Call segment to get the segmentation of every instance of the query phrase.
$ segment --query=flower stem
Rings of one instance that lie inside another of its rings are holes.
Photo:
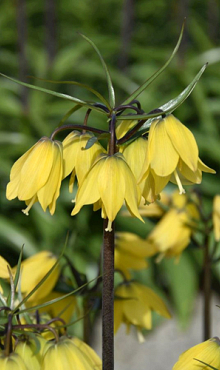
[[[112,232],[106,231],[108,223],[108,219],[104,219],[103,252],[103,281],[102,304],[102,350],[103,370],[114,370],[114,241],[114,223],[112,223]]]

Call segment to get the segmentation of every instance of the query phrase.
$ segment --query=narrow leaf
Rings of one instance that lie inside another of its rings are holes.
[[[17,266],[16,271],[14,282],[15,292],[18,284],[18,283],[20,275],[21,265],[22,258],[24,245],[23,245],[20,252]]]
[[[215,370],[219,370],[217,368],[210,365],[205,362],[202,361],[198,359],[195,358],[193,359],[205,365],[209,368]]]
[[[191,83],[175,98],[166,103],[158,108],[162,110],[163,114],[167,114],[171,113],[181,105],[187,98],[191,93],[195,87],[206,68],[208,64],[206,63],[200,70]],[[154,118],[159,117],[162,115],[158,113],[150,113],[152,114],[132,115],[122,115],[117,117],[117,120],[145,119],[147,121],[143,124],[142,129],[144,128],[148,128]]]
[[[110,105],[113,109],[115,105],[115,95],[113,86],[111,78],[106,64],[100,52],[94,43],[88,38],[84,35],[80,33],[79,34],[88,42],[89,42],[94,49],[98,55],[100,59],[106,75],[108,88],[109,95],[109,99]]]
[[[62,126],[67,119],[75,112],[81,108],[82,108],[82,106],[77,104],[78,105],[76,105],[67,112],[60,121],[58,125],[58,127]]]
[[[87,142],[85,147],[83,148],[82,149],[82,150],[86,150],[92,147],[98,140],[96,136],[94,136],[90,138]]]
[[[132,100],[136,99],[149,85],[161,74],[170,63],[178,50],[179,47],[182,39],[184,29],[185,21],[184,19],[179,38],[175,47],[170,57],[164,65],[149,78],[137,89],[121,104],[124,105],[129,104]]]
[[[83,106],[90,108],[103,113],[103,111],[89,103],[73,97],[66,94],[60,93],[47,89],[29,84],[25,83],[10,77],[4,74],[0,73],[0,75],[14,82],[26,87],[39,91],[44,92],[51,95],[67,100],[72,101],[77,104]]]
[[[62,84],[66,84],[75,85],[84,88],[89,91],[91,92],[100,99],[100,101],[110,109],[112,107],[110,107],[108,102],[99,92],[92,88],[88,85],[81,83],[80,83],[76,81],[68,81],[52,80],[42,79],[37,77],[31,76],[28,77],[34,78],[41,81],[45,82]]]

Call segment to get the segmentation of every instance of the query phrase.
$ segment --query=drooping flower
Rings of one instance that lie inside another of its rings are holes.
[[[181,354],[178,361],[176,363],[173,368],[173,370],[209,370],[212,368],[220,369],[220,342],[218,337],[214,337],[191,348]]]
[[[58,343],[54,343],[52,342],[48,344],[48,348],[45,352],[43,361],[42,370],[47,370],[51,369],[56,370],[67,370],[65,369],[74,370],[101,370],[101,360],[91,348],[83,342],[78,339],[73,338],[61,337]]]
[[[171,318],[170,314],[165,304],[161,298],[151,289],[137,282],[131,281],[132,282],[127,282],[120,285],[115,289],[114,315],[115,319],[114,328],[115,334],[121,324],[121,323],[125,323],[127,327],[127,331],[128,333],[131,325],[135,325],[140,332],[140,328],[151,329],[152,327],[152,311],[156,311],[160,315],[166,318]]]
[[[101,144],[97,140],[89,149],[85,149],[88,140],[95,136],[90,133],[81,133],[77,131],[73,131],[63,140],[63,151],[64,169],[63,178],[67,177],[71,173],[70,181],[69,186],[69,191],[72,192],[74,184],[75,176],[77,176],[78,183],[81,184],[84,177],[91,167],[96,158],[102,153],[106,152],[105,151]]]
[[[26,296],[30,291],[36,287],[36,286],[44,277],[55,264],[57,261],[57,257],[52,253],[48,251],[42,251],[24,260],[21,264],[21,281],[20,285],[21,291]],[[60,273],[60,268],[58,264],[48,277],[43,283],[33,294],[28,300],[28,302],[37,301],[47,296],[51,291],[54,287],[56,283]],[[15,273],[16,267],[12,269]]]
[[[51,214],[55,213],[56,201],[60,192],[60,187],[63,174],[63,165],[62,144],[57,141],[53,141],[47,137],[43,137],[21,157],[16,161],[12,167],[10,175],[10,181],[7,186],[6,197],[10,200],[17,198],[26,202],[27,208],[23,212],[28,215],[29,210],[35,202],[39,201],[39,202],[45,212],[48,206]]]
[[[195,204],[193,203],[187,203],[187,197],[184,195],[175,194],[173,197],[173,206],[161,219],[148,236],[147,241],[153,245],[156,250],[160,253],[158,261],[165,256],[170,257],[179,257],[182,252],[189,244],[192,233],[195,226],[195,221],[199,219],[199,213]]]
[[[205,165],[200,159],[198,155],[198,148],[194,137],[190,130],[171,114],[164,117],[166,118],[157,119],[153,122],[150,128],[148,142],[149,142],[147,151],[146,160],[140,178],[140,182],[148,178],[153,191],[152,199],[155,200],[158,195],[170,180],[178,185],[180,193],[186,193],[182,185],[199,184],[202,180],[202,171],[204,172],[215,173],[215,171]]]
[[[15,349],[15,353],[19,355],[21,357],[25,364],[27,369],[40,370],[41,370],[43,357],[42,355],[43,353],[43,348],[46,344],[46,340],[41,336],[36,334],[35,336],[35,340],[33,339],[29,339],[19,340],[16,345]]]
[[[23,360],[20,355],[16,353],[12,353],[8,356],[7,356],[3,353],[1,353],[0,356],[0,369],[3,370],[27,370],[27,368]]]
[[[115,269],[122,271],[126,278],[129,279],[130,275],[129,269],[140,270],[148,267],[148,262],[147,264],[146,258],[151,256],[156,253],[154,246],[153,246],[145,240],[134,234],[126,232],[116,233],[115,248]]]
[[[121,120],[116,129],[116,136],[118,140],[122,138],[127,132],[135,126],[138,122],[137,120]],[[123,151],[123,146],[122,149]]]
[[[97,159],[89,171],[85,176],[80,186],[76,195],[76,204],[71,214],[74,215],[79,212],[83,205],[98,203],[102,210],[102,218],[108,218],[108,226],[106,230],[110,231],[112,230],[111,225],[122,206],[125,201],[127,207],[131,214],[143,221],[138,211],[138,206],[140,202],[140,193],[134,176],[130,168],[126,162],[122,154],[118,153],[111,156],[103,154]]]
[[[214,230],[215,240],[218,241],[220,240],[220,195],[216,195],[214,198],[213,205],[213,222]]]

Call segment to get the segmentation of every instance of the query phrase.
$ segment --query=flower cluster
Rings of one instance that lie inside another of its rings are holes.
[[[49,207],[50,213],[54,213],[58,196],[60,192],[61,181],[71,173],[69,189],[72,193],[75,177],[78,181],[78,191],[76,195],[76,204],[71,215],[77,214],[84,205],[93,204],[95,210],[101,209],[102,217],[108,219],[107,231],[112,231],[111,225],[124,202],[131,214],[143,221],[138,209],[142,195],[147,203],[153,202],[159,197],[160,193],[169,181],[177,183],[180,193],[185,193],[183,185],[187,184],[200,183],[202,179],[202,172],[216,173],[204,164],[198,156],[198,148],[193,134],[178,120],[173,115],[169,115],[164,118],[154,120],[150,128],[148,138],[141,136],[129,144],[119,147],[119,152],[109,155],[96,139],[91,147],[85,148],[88,141],[95,137],[91,134],[73,131],[61,142],[44,137],[22,156],[12,167],[6,196],[10,200],[16,198],[25,201],[27,207],[23,212],[27,214],[34,203],[38,201],[41,205],[44,211]],[[131,128],[135,125],[136,121],[121,121],[116,130],[116,134],[119,140]]]
[[[1,349],[0,354],[0,366],[1,370],[10,370],[14,369],[23,370],[48,370],[52,369],[57,370],[101,370],[102,366],[101,360],[92,348],[86,344],[86,343],[75,337],[70,337],[64,336],[60,337],[58,341],[47,341],[41,334],[32,334],[32,337],[25,336],[17,340],[12,352],[10,354],[6,354]]]

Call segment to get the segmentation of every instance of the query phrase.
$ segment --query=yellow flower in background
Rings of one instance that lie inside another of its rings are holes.
[[[55,213],[56,201],[60,192],[60,187],[63,174],[63,167],[62,144],[57,141],[53,141],[47,137],[43,137],[21,157],[16,161],[12,167],[10,175],[10,181],[7,186],[6,195],[7,199],[11,200],[17,197],[25,202],[28,207],[23,212],[28,215],[29,210],[35,202],[39,201],[39,202],[45,212],[48,206],[51,214]]]
[[[129,269],[140,270],[148,267],[148,264],[146,260],[147,257],[150,257],[156,253],[155,248],[145,240],[139,237],[135,234],[130,233],[126,232],[116,233],[115,248],[115,269],[122,271],[126,278],[129,279],[130,275]]]
[[[103,154],[97,159],[89,171],[85,176],[82,183],[79,187],[76,197],[76,204],[71,214],[74,215],[79,212],[83,205],[92,204],[99,202],[102,209],[102,218],[108,218],[109,222],[108,223],[107,231],[112,231],[111,225],[122,206],[125,200],[127,208],[132,215],[143,221],[138,211],[138,206],[140,202],[140,193],[134,176],[130,168],[121,153],[117,153],[111,156]]]
[[[191,348],[181,354],[178,361],[177,361],[172,370],[208,370],[212,369],[208,365],[220,370],[220,342],[218,337],[214,337]],[[204,363],[209,364],[205,365]],[[204,362],[202,363],[198,361]]]
[[[171,114],[163,118],[154,120],[150,128],[148,142],[149,142],[146,159],[140,179],[141,182],[150,176],[152,176],[151,182],[154,181],[155,190],[154,188],[155,195],[159,194],[170,180],[178,185],[180,193],[186,192],[182,186],[195,183],[197,184],[201,183],[202,177],[202,171],[204,172],[215,173],[215,171],[206,166],[199,158],[198,153],[198,148],[194,137],[190,130],[185,126],[176,118]]]
[[[74,191],[73,190],[74,182],[76,175],[80,186],[85,175],[89,170],[95,160],[100,154],[105,152],[105,150],[97,140],[90,148],[85,150],[86,145],[89,139],[95,136],[88,132],[83,134],[77,131],[72,131],[63,141],[63,151],[64,169],[63,178],[67,177],[71,173],[69,188],[70,192]]]
[[[58,343],[53,343],[55,342],[48,343],[48,348],[45,352],[43,361],[42,370],[47,370],[51,369],[56,370],[79,370],[101,370],[102,366],[101,360],[91,348],[83,342],[78,339],[73,338],[61,337]]]
[[[77,307],[77,302],[76,298],[73,294],[59,301],[47,306],[43,307],[38,310],[40,314],[46,313],[47,314],[52,318],[54,318],[58,317],[62,319],[67,323],[69,323],[72,315],[75,311]],[[42,304],[58,298],[60,298],[66,294],[64,293],[63,293],[55,291],[51,291],[51,292],[41,299],[36,299],[36,301],[32,301],[30,302],[30,306],[34,306]],[[28,303],[27,306],[29,306]]]
[[[173,196],[173,206],[161,219],[148,236],[147,241],[153,245],[156,250],[160,253],[158,261],[165,256],[168,257],[172,257],[174,256],[178,258],[182,252],[188,245],[193,231],[193,227],[195,227],[195,223],[199,218],[199,213],[195,204],[193,203],[187,203],[187,196],[175,193]]]
[[[137,326],[138,331],[143,328],[146,329],[152,329],[152,311],[156,311],[160,315],[166,318],[170,318],[171,316],[165,304],[161,298],[149,288],[139,283],[133,281],[131,282],[127,282],[120,285],[115,289],[114,314],[115,315],[114,328],[115,333],[117,332],[121,324],[122,323],[126,324],[128,333],[131,325]]]
[[[11,268],[8,262],[1,256],[0,257],[0,278],[4,279],[8,279],[9,277],[9,275],[8,266],[11,270]]]
[[[213,220],[214,232],[215,240],[218,241],[220,240],[220,195],[216,195],[214,198],[213,205]]]
[[[54,265],[57,261],[57,257],[49,251],[42,251],[24,260],[21,264],[21,281],[20,285],[22,294],[25,296],[39,283]],[[57,265],[54,269],[49,276],[37,290],[28,300],[29,303],[47,297],[54,287],[58,279],[60,272],[60,267]],[[12,272],[16,272],[16,267],[14,267]]]

